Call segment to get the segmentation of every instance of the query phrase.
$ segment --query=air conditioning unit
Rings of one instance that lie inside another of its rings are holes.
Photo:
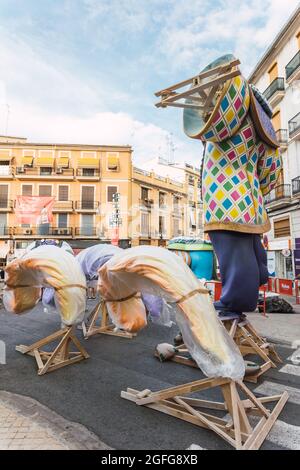
[[[20,166],[22,167],[18,167],[18,173],[24,173],[25,171],[25,170],[24,166]]]
[[[57,168],[56,171],[57,174],[62,174],[63,172],[63,168]]]
[[[26,235],[32,235],[32,230],[30,229],[26,229],[25,232]]]

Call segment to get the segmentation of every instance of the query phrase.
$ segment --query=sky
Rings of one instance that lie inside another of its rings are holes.
[[[158,109],[153,105],[158,99],[153,95],[156,91],[197,74],[210,62],[224,53],[232,53],[240,59],[242,72],[247,76],[288,18],[299,4],[297,0],[52,0],[0,0],[0,134],[23,136],[34,142],[133,145],[135,164],[141,164],[158,156],[199,165],[202,153],[201,143],[184,135],[182,124],[182,110],[175,108]]]

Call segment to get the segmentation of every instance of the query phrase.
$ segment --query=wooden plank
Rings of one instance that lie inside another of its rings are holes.
[[[43,375],[48,372],[51,372],[58,369],[81,361],[84,360],[84,357],[80,355],[81,356],[76,356],[68,359],[64,361],[62,361],[57,364],[50,364],[46,371],[42,370],[38,372],[38,375]]]
[[[245,443],[244,448],[250,450],[258,450],[264,441],[266,437],[275,423],[284,406],[288,399],[288,393],[283,391],[283,394],[266,421],[264,422],[262,427],[258,430],[254,429],[252,442],[251,440],[249,444]]]
[[[232,417],[235,436],[235,442],[237,451],[238,450],[240,450],[242,445],[241,436],[240,417],[238,407],[239,396],[237,394],[236,390],[236,386],[234,382],[230,382],[231,399],[232,403],[231,402],[232,410]],[[228,407],[228,402],[227,405]]]
[[[197,381],[192,382],[162,390],[157,392],[153,392],[150,396],[140,400],[136,402],[138,405],[142,405],[150,403],[156,401],[158,401],[169,398],[179,395],[183,395],[194,392],[218,386],[229,382],[229,379],[221,378],[215,379],[204,379]]]
[[[166,107],[166,106],[182,108],[195,109],[202,110],[203,108],[203,106],[190,104],[186,103],[178,103],[172,102],[172,103],[161,101],[163,102],[156,103],[155,106],[158,107]]]
[[[263,405],[255,396],[245,384],[241,381],[236,381],[237,385],[240,387],[258,409],[262,412],[263,416],[268,417],[270,416],[270,413]]]
[[[68,329],[66,330],[64,335],[61,340],[57,346],[54,350],[52,354],[48,359],[44,365],[42,370],[40,374],[41,375],[47,372],[48,368],[50,367],[51,363],[56,356],[58,355],[65,343],[69,338],[72,332],[72,327],[68,327]]]
[[[63,335],[67,332],[68,326],[67,328],[61,329],[50,335],[28,346],[27,346],[22,345],[16,346],[16,350],[23,353],[23,354],[33,350],[35,349],[39,349],[43,346],[55,340]]]
[[[255,374],[251,375],[245,375],[244,380],[245,381],[252,383],[257,383],[259,377],[264,373],[271,368],[272,368],[272,364],[271,361],[268,361],[260,367],[259,371]]]
[[[88,359],[90,357],[89,355],[78,339],[74,334],[72,334],[71,339],[82,355],[85,359]]]
[[[190,398],[191,397],[184,397],[185,402],[194,407],[199,407],[213,409],[218,410],[222,410],[226,411],[227,407],[225,403],[223,402],[218,402],[206,400]],[[181,398],[183,397],[178,397]]]
[[[163,94],[165,94],[187,85],[193,82],[193,80],[197,79],[197,80],[205,78],[209,76],[217,73],[228,68],[239,65],[240,61],[237,59],[222,65],[221,65],[204,72],[191,78],[177,83],[169,87],[159,91],[155,93],[155,96],[159,96]]]
[[[34,349],[34,354],[38,367],[38,369],[42,369],[44,365],[43,361],[42,360],[38,350],[36,349]]]
[[[178,403],[182,405],[188,412],[197,418],[210,429],[212,430],[221,437],[228,442],[233,446],[236,447],[236,443],[234,439],[233,439],[225,432],[219,427],[208,419],[204,417],[201,413],[196,410],[195,410],[181,399],[177,397],[174,397],[174,400]]]
[[[220,84],[232,78],[241,74],[239,70],[233,70],[233,71],[226,73],[223,74],[207,83],[203,83],[194,87],[189,89],[189,90],[167,97],[169,98],[164,98],[164,104],[168,104],[171,102],[177,101],[179,99],[187,97],[196,92],[200,92],[200,90],[204,90],[214,85]]]

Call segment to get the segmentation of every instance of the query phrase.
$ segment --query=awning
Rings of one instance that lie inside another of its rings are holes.
[[[80,157],[78,161],[78,165],[79,167],[90,168],[98,168],[99,166],[99,160],[98,158],[88,157]]]
[[[27,165],[32,165],[33,160],[33,156],[23,156],[22,159],[22,166]]]
[[[49,157],[43,156],[45,157],[40,156],[35,158],[35,162],[34,162],[36,166],[51,167],[55,166],[54,165],[54,157]]]
[[[2,259],[6,258],[7,255],[9,251],[9,244],[7,243],[5,244],[1,244],[0,247],[0,258]]]
[[[59,157],[57,161],[57,166],[59,167],[68,168],[69,166],[69,157]]]
[[[9,154],[9,151],[4,150],[0,150],[0,160],[3,161],[9,161],[14,157]]]
[[[119,165],[119,156],[117,155],[110,155],[109,153],[108,158],[108,169],[110,170],[114,170],[118,169]]]

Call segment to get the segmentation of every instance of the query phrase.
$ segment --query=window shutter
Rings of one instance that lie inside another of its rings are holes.
[[[284,237],[290,236],[290,219],[288,218],[284,219],[282,219],[280,220],[274,221],[274,236],[275,238]]]
[[[113,196],[116,192],[117,194],[117,186],[108,186],[107,189],[107,202],[113,202]]]
[[[22,195],[25,196],[32,196],[33,188],[33,186],[31,185],[27,185],[27,184],[22,186]]]
[[[45,196],[50,197],[52,194],[52,186],[48,185],[40,185],[39,188],[39,196]]]
[[[68,201],[69,197],[69,186],[65,185],[60,185],[59,188],[58,200],[61,201]]]

